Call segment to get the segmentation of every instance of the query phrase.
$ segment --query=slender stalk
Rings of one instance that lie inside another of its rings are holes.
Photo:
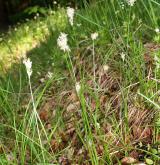
[[[38,135],[40,143],[41,148],[43,148],[43,146],[40,134],[40,130],[39,129],[37,117],[38,117],[39,121],[41,121],[38,114],[36,110],[35,101],[34,100],[32,88],[31,83],[30,76],[28,76],[29,80],[29,84],[31,96],[32,103],[33,107],[33,111],[36,122],[37,132],[38,130]],[[42,153],[43,159],[45,161],[44,153],[43,155]]]
[[[93,70],[94,84],[94,88],[96,91],[96,72],[95,59],[95,48],[94,39],[93,41],[93,46],[92,44],[93,48],[92,46],[93,59]]]

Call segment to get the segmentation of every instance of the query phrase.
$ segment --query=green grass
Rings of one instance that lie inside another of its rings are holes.
[[[134,6],[130,6],[124,1],[102,0],[86,6],[82,9],[76,10],[73,27],[70,25],[66,16],[66,10],[62,8],[52,14],[48,11],[48,16],[27,21],[11,28],[7,34],[3,34],[0,44],[0,56],[1,60],[0,95],[0,164],[65,164],[91,164],[95,165],[108,164],[121,164],[121,159],[128,156],[134,157],[130,154],[134,151],[143,158],[136,157],[137,161],[145,162],[147,158],[153,160],[154,164],[159,164],[160,155],[158,150],[159,140],[159,82],[160,76],[159,72],[160,44],[160,33],[156,33],[155,29],[160,27],[160,2],[152,0],[137,0]],[[71,51],[67,54],[60,50],[57,45],[57,39],[61,32],[68,34],[68,41]],[[22,60],[25,55],[31,59],[33,67],[33,73],[31,77],[31,84],[29,84],[27,74]],[[93,43],[91,38],[91,34],[97,32],[99,36]],[[75,85],[78,81],[81,87],[79,93],[76,92]],[[52,78],[47,78],[48,72],[53,72]],[[124,60],[120,57],[122,53],[126,54]],[[109,70],[103,70],[104,66],[109,66]],[[155,54],[158,58],[155,61]]]

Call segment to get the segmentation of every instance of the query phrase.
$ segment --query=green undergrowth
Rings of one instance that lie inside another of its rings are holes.
[[[160,5],[158,1],[150,0],[138,0],[133,6],[129,6],[125,1],[107,1],[103,0],[90,4],[86,3],[85,8],[76,10],[74,20],[74,26],[70,25],[67,18],[65,9],[60,9],[56,12],[49,10],[48,16],[42,18],[38,16],[34,20],[29,20],[16,26],[11,28],[7,33],[2,35],[0,43],[1,72],[0,81],[0,118],[1,122],[0,127],[0,160],[1,164],[32,164],[40,163],[45,164],[49,163],[58,164],[121,164],[123,159],[127,157],[134,157],[133,152],[138,155],[134,158],[137,162],[158,163],[160,157],[158,148],[159,144],[159,81],[160,77],[159,73],[160,57],[160,33],[156,31],[160,26],[160,18],[159,13]],[[61,32],[66,33],[68,40],[68,44],[71,50],[68,54],[60,50],[57,45],[57,39]],[[28,78],[23,61],[23,57],[29,57],[32,62],[31,88],[29,88]],[[93,41],[90,36],[94,33],[98,33],[97,39]],[[77,83],[81,90],[76,92]]]

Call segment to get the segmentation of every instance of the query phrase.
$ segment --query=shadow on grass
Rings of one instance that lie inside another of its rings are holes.
[[[50,31],[50,35],[47,37],[45,41],[41,42],[35,47],[29,51],[27,52],[26,56],[30,58],[32,62],[32,67],[33,73],[31,77],[32,82],[35,86],[39,84],[39,80],[47,75],[48,72],[54,73],[54,76],[60,76],[62,75],[62,71],[65,69],[65,65],[64,58],[62,54],[57,47],[57,39],[60,33],[57,29],[57,31]],[[26,86],[28,82],[27,75],[25,67],[23,63],[23,59],[22,59],[17,63],[13,63],[7,73],[4,77],[5,78],[1,78],[1,86],[6,86],[7,89],[8,80],[9,81],[10,81],[12,88],[16,91],[14,92],[18,92],[20,87],[22,87],[22,88]]]

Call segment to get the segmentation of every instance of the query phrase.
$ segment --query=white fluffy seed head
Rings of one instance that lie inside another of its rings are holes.
[[[105,65],[104,64],[103,69],[106,73],[109,69],[109,66],[108,65]]]
[[[127,2],[129,6],[133,6],[135,4],[136,0],[127,0]]]
[[[67,7],[67,15],[69,19],[69,21],[71,25],[72,26],[73,26],[73,22],[75,11],[73,8],[69,7]]]
[[[91,35],[91,39],[94,40],[96,40],[98,36],[98,33],[92,33]]]
[[[78,82],[76,82],[75,86],[77,94],[79,94],[81,87],[80,83]]]
[[[124,61],[125,60],[125,56],[126,56],[124,52],[122,52],[121,55],[122,60]]]
[[[100,125],[97,121],[96,123],[96,127],[99,129],[100,129]]]
[[[53,73],[49,71],[47,74],[47,78],[51,79],[53,77]]]
[[[54,1],[53,4],[56,5],[57,3],[57,1]]]
[[[30,77],[32,74],[32,60],[31,62],[30,58],[25,58],[23,61],[24,66],[25,65],[28,76],[30,79]]]
[[[158,28],[156,28],[155,31],[156,33],[160,33],[160,29]]]
[[[59,47],[59,48],[65,52],[69,52],[70,50],[70,49],[67,43],[68,41],[67,36],[68,35],[64,33],[60,33],[60,35],[57,40],[57,44]]]

